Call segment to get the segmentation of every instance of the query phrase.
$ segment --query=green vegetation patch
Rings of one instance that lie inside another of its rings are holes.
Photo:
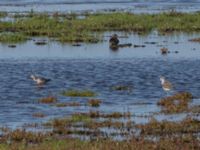
[[[169,13],[151,14],[141,14],[119,13],[112,13],[104,14],[106,13],[98,14],[88,14],[82,19],[78,19],[78,17],[68,17],[71,15],[63,14],[57,14],[49,15],[45,13],[31,13],[25,16],[21,17],[16,17],[15,22],[0,22],[0,32],[17,32],[24,35],[32,37],[33,36],[41,36],[52,37],[59,41],[63,43],[68,42],[86,42],[95,43],[101,41],[102,39],[101,33],[107,31],[117,31],[134,32],[142,34],[151,32],[153,30],[157,30],[161,33],[170,33],[175,31],[192,32],[200,32],[200,13],[187,13],[167,12]],[[15,40],[16,42],[20,42],[22,40]],[[2,39],[0,42],[4,42]]]
[[[0,36],[0,42],[5,43],[14,43],[25,42],[27,40],[27,36],[23,35],[25,34],[17,33],[1,33]]]
[[[80,113],[75,113],[77,114],[73,114],[71,117],[71,121],[74,122],[91,122],[91,118],[89,116],[83,115]]]
[[[93,97],[97,95],[95,92],[88,90],[81,90],[83,91],[79,90],[66,90],[68,91],[64,91],[61,93],[63,96],[78,97]]]

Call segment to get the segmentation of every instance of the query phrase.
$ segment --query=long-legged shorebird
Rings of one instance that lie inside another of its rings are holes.
[[[32,80],[36,82],[37,85],[43,85],[52,80],[50,79],[49,79],[42,77],[38,77],[34,75],[32,75],[30,76]]]
[[[171,91],[173,88],[172,84],[170,83],[172,82],[170,82],[163,77],[162,75],[160,78],[160,79],[163,90],[169,92],[167,91]]]

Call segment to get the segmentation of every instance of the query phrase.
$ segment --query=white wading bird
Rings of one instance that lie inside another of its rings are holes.
[[[40,77],[33,75],[30,76],[32,80],[36,82],[37,85],[41,85],[45,84],[50,81],[51,81],[51,79],[43,78],[45,77]]]

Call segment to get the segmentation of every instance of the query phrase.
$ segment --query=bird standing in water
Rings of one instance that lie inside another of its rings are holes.
[[[170,82],[167,80],[162,76],[161,75],[160,79],[163,90],[167,92],[172,90],[173,86],[172,86],[171,82]]]
[[[42,77],[38,77],[34,75],[32,75],[30,76],[32,80],[36,82],[37,85],[43,85],[52,80],[50,79],[49,79]]]

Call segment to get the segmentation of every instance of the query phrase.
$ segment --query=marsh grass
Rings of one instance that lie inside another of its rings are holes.
[[[167,12],[169,13],[151,14],[141,14],[119,13],[97,14],[87,14],[85,18],[79,19],[72,14],[70,18],[68,14],[60,14],[58,13],[51,16],[45,13],[31,13],[24,17],[16,17],[15,22],[0,22],[0,31],[13,32],[18,32],[27,36],[41,36],[52,37],[63,43],[68,42],[87,42],[94,43],[98,42],[102,40],[101,34],[106,31],[116,31],[135,32],[141,34],[148,34],[153,30],[157,30],[162,33],[170,33],[175,31],[192,32],[200,32],[200,13],[187,13]]]
[[[95,92],[88,90],[66,90],[68,91],[64,91],[61,93],[63,96],[76,97],[93,97],[97,95]]]
[[[71,117],[71,121],[74,122],[91,122],[91,118],[89,116],[83,115],[79,113],[75,114],[74,113]]]
[[[109,150],[113,149],[118,150],[134,150],[143,150],[141,149],[148,150],[146,149],[157,150],[159,149],[168,150],[183,149],[188,150],[192,150],[190,149],[196,150],[200,148],[199,143],[199,141],[192,136],[189,136],[180,138],[173,137],[175,138],[169,138],[161,139],[159,142],[146,140],[143,138],[131,138],[130,140],[122,141],[114,141],[110,139],[101,139],[94,141],[83,141],[76,139],[70,139],[66,140],[60,139],[51,139],[45,142],[36,145],[32,144],[27,145],[27,144],[22,142],[18,143],[13,143],[12,145],[2,144],[0,146],[1,150],[8,150],[8,149],[12,150],[17,149],[24,150],[28,149],[29,150],[64,150],[68,149],[75,150],[73,149],[80,150]]]
[[[86,127],[90,129],[97,129],[106,127],[107,128],[122,129],[126,130],[127,129],[133,128],[134,125],[133,122],[129,121],[131,122],[112,121],[111,119],[107,119],[109,120],[99,121],[92,121],[84,124],[84,127]]]
[[[44,136],[37,133],[26,133],[23,131],[13,131],[16,132],[11,134],[18,134],[10,137],[12,137],[11,143],[7,143],[6,141],[1,141],[0,148],[2,150],[10,150],[14,149],[27,150],[25,149],[32,150],[47,150],[45,149],[52,150],[58,149],[61,150],[69,149],[84,150],[98,150],[102,149],[107,150],[113,149],[117,150],[126,149],[149,149],[156,150],[160,149],[167,150],[182,149],[191,150],[189,149],[197,150],[200,148],[199,141],[197,137],[191,134],[186,135],[182,136],[165,136],[165,138],[161,138],[158,140],[152,140],[143,136],[139,137],[132,137],[127,140],[124,140],[116,141],[109,138],[102,138],[100,137],[96,140],[84,140],[68,138],[67,137],[63,139],[63,138],[54,137],[51,135],[48,136],[44,135]],[[85,134],[100,134],[100,132],[95,130],[93,131],[81,131],[77,130],[72,132],[68,130],[68,133]]]
[[[155,119],[151,119],[149,123],[142,125],[138,125],[137,127],[141,129],[141,134],[150,135],[163,135],[165,136],[175,134],[192,133],[199,133],[200,131],[200,121],[195,119],[189,118],[187,118],[179,122],[165,121],[160,122]]]
[[[25,34],[17,33],[1,33],[0,36],[0,42],[3,43],[18,43],[25,42],[27,40],[27,36],[23,35]]]
[[[129,113],[118,113],[102,114],[98,113],[98,116],[106,116],[104,120],[98,120],[98,121],[90,116],[81,113],[77,113],[67,118],[56,118],[43,125],[54,129],[48,133],[32,132],[20,129],[17,129],[13,131],[6,128],[1,130],[5,133],[0,139],[0,149],[5,150],[9,149],[34,150],[40,150],[46,149],[50,150],[59,149],[63,150],[68,149],[93,150],[106,149],[104,150],[117,149],[154,149],[152,150],[163,149],[171,150],[178,149],[192,149],[196,150],[200,148],[198,136],[196,136],[200,131],[200,121],[196,119],[189,117],[177,122],[169,121],[158,121],[152,118],[149,123],[143,124],[136,124],[130,120],[126,122],[117,120],[115,121],[112,120],[111,116],[118,116],[122,117],[122,114],[125,114],[129,116]],[[88,136],[92,138],[89,140],[81,140],[73,138],[68,138],[72,135],[81,136]],[[99,130],[103,128],[112,129],[118,130],[116,132],[112,132],[109,136],[101,130]],[[113,136],[119,136],[119,135],[127,138],[124,140],[115,140],[110,137]],[[134,131],[140,131],[140,135],[136,134],[135,136]]]
[[[182,93],[177,93],[171,96],[166,97],[161,99],[157,104],[161,106],[162,106],[162,111],[166,113],[178,113],[183,112],[189,110],[189,102],[191,102],[193,97],[191,93],[187,92],[180,92]]]
[[[8,133],[3,136],[2,141],[7,141],[8,138],[10,141],[11,142],[17,142],[24,141],[28,143],[38,143],[42,142],[45,138],[49,137],[49,134],[45,134],[40,132],[36,133],[35,132],[27,131],[23,129],[16,129],[16,130],[8,132]]]
[[[87,113],[81,113],[82,115],[87,116],[91,118],[108,118],[113,119],[126,118],[130,118],[131,117],[131,113],[129,112],[123,112],[125,113],[118,112],[106,113],[108,114],[104,113],[100,113],[99,111],[91,111]]]

